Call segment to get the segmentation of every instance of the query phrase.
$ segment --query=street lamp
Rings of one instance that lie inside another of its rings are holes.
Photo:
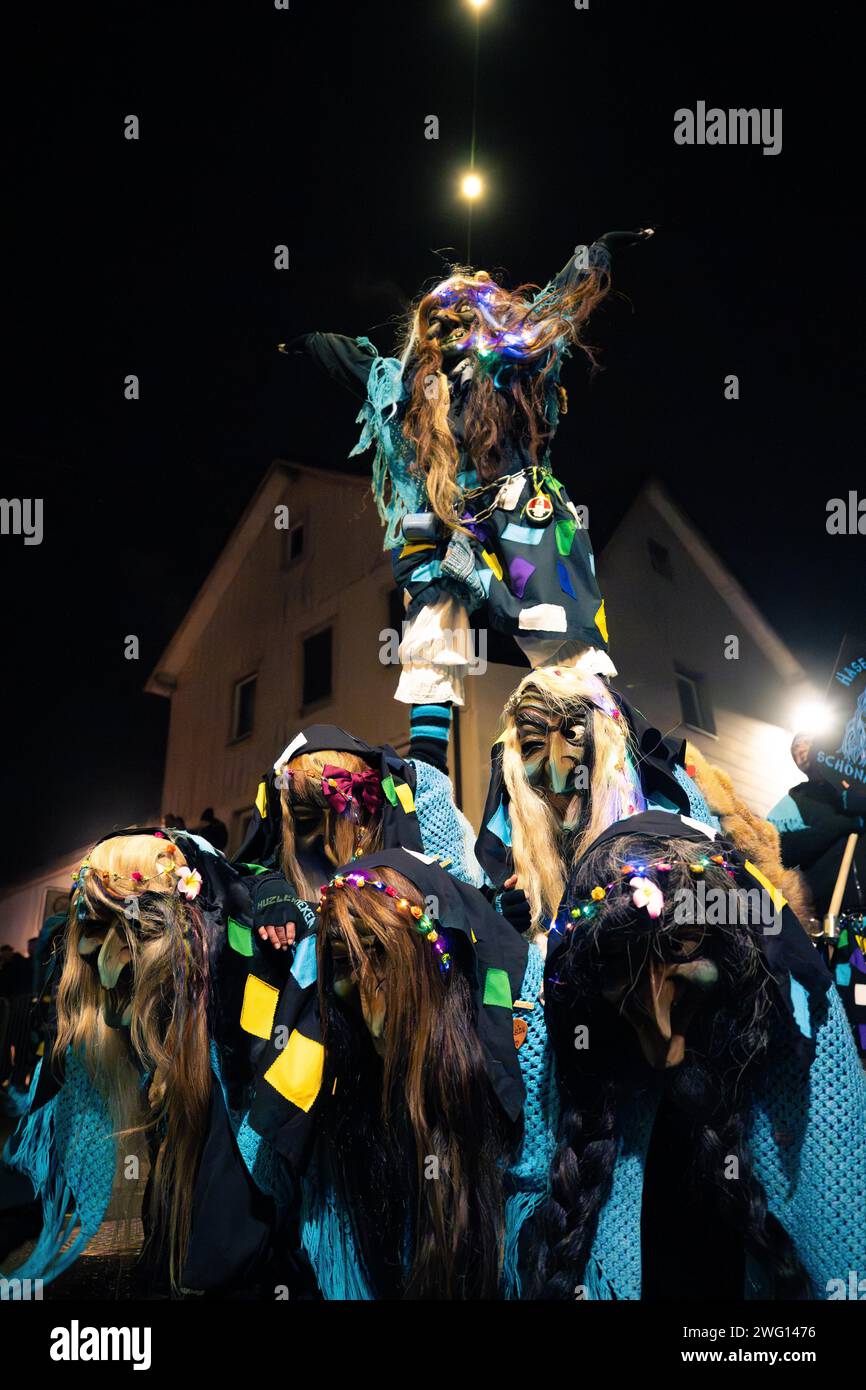
[[[482,180],[475,172],[469,172],[463,177],[461,189],[463,196],[471,201],[473,201],[480,197],[483,190]]]

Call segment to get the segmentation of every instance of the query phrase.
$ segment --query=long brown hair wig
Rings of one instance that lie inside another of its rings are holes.
[[[369,853],[381,847],[382,839],[381,815],[373,813],[360,802],[355,803],[349,812],[339,813],[329,803],[323,787],[324,766],[332,765],[353,773],[369,771],[369,765],[357,755],[332,749],[297,755],[279,770],[283,840],[282,867],[286,878],[300,897],[309,900],[316,898],[320,884],[311,882],[298,857],[298,842],[305,833],[321,827],[325,858],[335,869],[351,861],[356,855]]]
[[[599,267],[591,268],[579,282],[566,288],[550,287],[539,295],[537,286],[525,283],[510,292],[494,282],[487,272],[457,266],[449,277],[419,299],[408,315],[402,348],[402,368],[415,367],[410,395],[402,426],[404,437],[414,447],[414,469],[425,478],[430,506],[442,522],[452,528],[457,524],[461,493],[457,480],[458,450],[449,424],[450,390],[444,369],[440,333],[461,322],[460,308],[475,310],[475,326],[466,347],[472,350],[475,368],[466,411],[464,443],[465,457],[485,483],[507,470],[515,437],[524,443],[532,465],[539,464],[555,427],[550,415],[549,399],[562,353],[576,346],[595,362],[592,350],[582,340],[582,329],[609,289],[609,275]],[[507,374],[507,389],[499,389],[499,374]],[[560,405],[565,397],[558,387]]]
[[[349,1213],[365,1269],[377,1297],[467,1299],[496,1297],[499,1278],[503,1230],[503,1170],[513,1136],[492,1091],[475,1025],[474,1004],[461,949],[469,943],[451,942],[453,968],[442,974],[432,945],[415,929],[406,905],[426,906],[414,884],[392,869],[379,868],[376,875],[396,889],[398,900],[374,889],[330,888],[321,915],[318,942],[319,993],[326,1056],[321,1125],[331,1178]]]

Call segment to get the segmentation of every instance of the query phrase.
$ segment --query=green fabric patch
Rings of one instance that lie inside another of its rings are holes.
[[[513,1005],[511,989],[509,978],[505,971],[497,968],[489,967],[486,973],[483,1000],[485,1006],[493,1005],[511,1009]]]
[[[255,863],[246,863],[238,866],[238,867],[250,870],[255,874],[259,875],[270,872],[269,868]]]
[[[239,923],[229,916],[227,933],[230,947],[239,954],[246,957],[252,957],[254,953],[251,929]]]
[[[849,943],[848,934],[848,928],[843,928],[839,934],[837,942],[837,949],[847,947]]]
[[[397,806],[397,796],[393,776],[390,775],[382,780],[382,790],[392,806]]]
[[[555,532],[557,549],[562,557],[566,557],[571,553],[574,535],[577,529],[575,521],[571,519],[563,519],[556,523]]]

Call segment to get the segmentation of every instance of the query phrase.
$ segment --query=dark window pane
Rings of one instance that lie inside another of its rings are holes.
[[[655,571],[664,577],[669,579],[673,578],[671,561],[669,551],[662,545],[650,537],[647,542],[648,550],[652,567]]]
[[[330,696],[332,688],[332,629],[328,628],[305,639],[303,643],[303,676],[302,703],[306,706],[323,700]]]
[[[690,676],[678,671],[676,676],[683,721],[695,728],[714,735],[716,730],[709,697],[703,679],[698,676]]]
[[[238,738],[243,737],[252,731],[254,721],[257,678],[254,677],[239,683],[236,687],[235,718],[234,736]]]
[[[693,682],[686,677],[678,676],[677,680],[681,706],[683,721],[696,727],[700,727],[700,710],[697,697],[697,693]]]

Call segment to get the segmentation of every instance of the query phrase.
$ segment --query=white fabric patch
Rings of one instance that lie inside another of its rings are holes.
[[[431,856],[408,848],[405,852],[411,854],[422,862],[429,865],[436,864],[439,862],[436,856]]]
[[[523,493],[526,480],[524,476],[519,476],[509,480],[501,487],[497,496],[495,505],[506,512],[514,510]]]
[[[308,740],[303,733],[299,733],[289,744],[274,764],[274,771],[279,772],[283,765],[291,759],[300,748],[307,744]]]
[[[854,1000],[855,1004],[861,1006],[866,1005],[866,984],[860,983],[855,983]]]
[[[681,815],[680,818],[683,823],[700,832],[712,840],[716,839],[718,835],[716,829],[709,825],[687,816]]]
[[[519,628],[523,630],[544,630],[558,632],[567,632],[567,619],[565,609],[561,605],[545,604],[540,604],[523,609],[519,615]]]

